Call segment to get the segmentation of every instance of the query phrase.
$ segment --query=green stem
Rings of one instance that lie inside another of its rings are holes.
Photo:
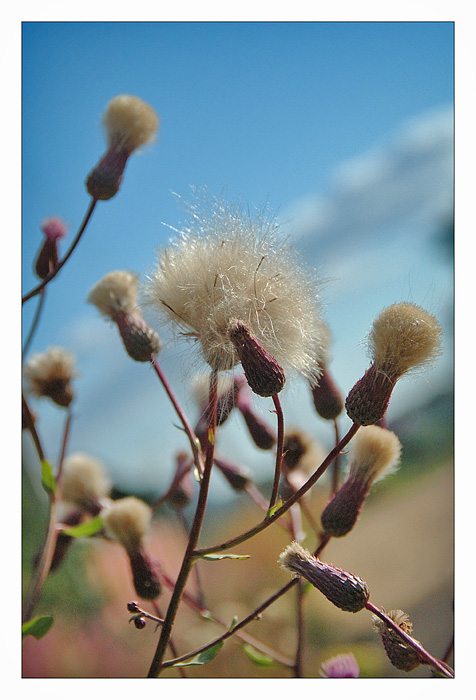
[[[168,608],[155,654],[148,674],[148,678],[155,678],[159,676],[163,666],[163,659],[170,636],[177,611],[194,559],[194,552],[200,533],[205,513],[210,479],[213,462],[217,415],[217,373],[213,371],[210,378],[209,405],[209,426],[208,439],[205,462],[194,519],[191,526],[188,544],[183,559],[182,564]]]
[[[57,476],[56,477],[56,487],[54,493],[50,494],[50,504],[47,531],[39,563],[34,573],[30,588],[29,593],[25,602],[23,614],[23,622],[30,620],[40,597],[43,585],[48,575],[55,549],[57,539],[59,532],[57,526],[57,519],[58,507],[61,495],[61,486],[63,465],[66,451],[66,447],[69,435],[71,418],[71,411],[68,409]]]

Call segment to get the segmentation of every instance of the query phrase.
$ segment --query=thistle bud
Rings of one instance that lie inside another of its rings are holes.
[[[324,368],[318,382],[318,384],[311,388],[314,405],[317,412],[321,417],[327,420],[333,420],[337,418],[342,411],[344,405],[342,397],[328,370]]]
[[[69,407],[74,397],[74,391],[71,383],[73,378],[77,376],[74,366],[74,359],[72,354],[58,347],[51,347],[43,353],[34,354],[25,365],[24,376],[28,384],[29,391],[38,397],[47,397],[61,407]]]
[[[406,644],[398,634],[382,620],[378,617],[374,615],[372,621],[381,638],[386,653],[392,665],[400,670],[408,672],[414,669],[427,661],[414,648]],[[407,634],[411,636],[413,626],[407,614],[400,610],[393,610],[385,614],[393,621]]]
[[[399,378],[413,368],[422,367],[432,362],[440,352],[441,327],[433,316],[413,303],[398,303],[384,309],[374,322],[369,338],[369,346],[373,361],[369,369],[350,391],[345,402],[346,411],[354,423],[361,425],[373,425],[382,419],[386,411],[395,384]]]
[[[233,489],[237,491],[242,491],[246,489],[251,480],[248,470],[240,466],[235,464],[228,459],[225,459],[215,455],[214,462],[220,471],[227,480]]]
[[[104,317],[111,319],[117,326],[125,348],[130,357],[136,361],[143,362],[150,361],[152,355],[156,355],[160,351],[161,343],[159,336],[143,319],[137,306],[137,276],[133,273],[126,271],[114,271],[105,275],[89,292],[88,301],[94,305]]]
[[[296,540],[284,550],[280,557],[282,567],[292,573],[295,577],[302,576],[323,594],[329,601],[342,610],[355,613],[364,608],[369,598],[370,593],[367,584],[357,576],[319,560],[302,547]]]
[[[320,675],[325,678],[358,678],[360,674],[360,669],[357,661],[355,657],[352,653],[347,654],[341,654],[330,658],[321,665]]]
[[[397,436],[391,431],[375,426],[362,427],[350,443],[350,470],[348,478],[330,500],[321,515],[321,522],[326,532],[333,537],[341,537],[347,534],[354,526],[359,516],[369,490],[373,483],[394,472],[400,458],[401,446]]]
[[[209,398],[209,374],[201,374],[194,378],[192,387],[194,396],[200,408],[200,416],[195,427],[194,432],[200,441],[203,451],[206,450],[208,439],[208,430],[210,422],[208,406]],[[221,373],[217,379],[217,415],[216,422],[217,426],[224,425],[235,405],[236,397],[238,390],[238,386],[231,376]]]
[[[146,103],[136,97],[127,95],[119,95],[110,101],[103,116],[103,124],[107,133],[108,149],[106,153],[95,168],[91,172],[86,181],[86,186],[89,193],[95,200],[107,200],[113,197],[119,189],[127,161],[130,155],[141,146],[151,142],[155,138],[159,125],[159,119],[155,111]]]
[[[67,230],[65,223],[58,217],[54,217],[45,220],[41,227],[45,236],[45,240],[36,260],[35,267],[35,271],[39,278],[43,279],[57,267],[58,263],[58,248],[57,241],[65,237]]]
[[[143,541],[151,522],[152,512],[148,505],[134,497],[127,497],[114,502],[111,507],[103,511],[104,525],[107,533],[124,547],[129,558],[134,587],[138,595],[145,599],[154,599],[160,594],[161,588],[159,577],[159,564],[147,554],[144,549]]]
[[[193,465],[193,461],[186,452],[179,452],[176,458],[176,469],[170,486],[163,500],[167,501],[173,508],[180,510],[186,507],[193,497],[194,491],[194,481],[191,474],[191,469]]]
[[[274,396],[283,389],[285,381],[284,371],[272,356],[252,334],[247,326],[241,321],[235,319],[230,322],[228,329],[230,339],[234,346],[242,365],[248,383],[253,392],[264,397]]]
[[[249,433],[253,441],[258,448],[265,450],[272,449],[276,442],[276,435],[272,428],[254,411],[251,400],[251,394],[245,385],[240,387],[236,397],[236,407],[243,417]]]
[[[110,494],[111,483],[104,471],[103,463],[83,453],[74,453],[67,457],[64,462],[62,481],[62,500],[73,504],[80,510],[95,516],[101,511],[104,499]]]

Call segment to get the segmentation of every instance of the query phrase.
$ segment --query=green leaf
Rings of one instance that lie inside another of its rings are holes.
[[[217,655],[223,646],[225,642],[221,641],[189,660],[188,661],[180,662],[173,664],[173,667],[183,667],[188,666],[203,665],[213,660]]]
[[[212,561],[227,559],[242,560],[250,558],[250,555],[246,555],[224,554],[206,554],[202,555],[199,555],[199,558]]]
[[[22,626],[22,637],[29,635],[34,636],[38,640],[45,636],[51,627],[54,621],[52,616],[48,615],[44,615],[42,616],[38,616],[26,622]]]
[[[273,665],[274,661],[272,657],[258,650],[250,644],[244,643],[242,647],[244,651],[251,660],[254,663],[259,666],[265,666],[269,667]]]
[[[82,523],[76,526],[63,529],[62,532],[67,535],[77,538],[82,537],[89,537],[99,532],[103,527],[103,518],[99,515],[94,518],[88,521],[89,522]]]
[[[265,518],[265,520],[269,520],[279,508],[283,505],[282,500],[280,497],[278,503],[267,511]]]
[[[41,462],[41,470],[42,484],[46,491],[50,494],[54,494],[56,490],[56,480],[53,474],[52,468],[49,462],[43,459]]]
[[[229,629],[229,631],[232,631],[235,627],[238,622],[238,616],[235,615],[232,620]]]

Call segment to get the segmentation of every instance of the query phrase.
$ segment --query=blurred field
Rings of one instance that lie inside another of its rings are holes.
[[[394,476],[376,486],[353,533],[340,540],[331,541],[322,558],[363,578],[369,585],[372,603],[388,610],[402,608],[414,622],[414,635],[430,652],[441,657],[451,638],[453,626],[453,464],[449,460],[413,475]],[[49,578],[37,612],[54,612],[55,625],[41,641],[28,637],[23,644],[23,677],[145,677],[158,640],[151,621],[141,632],[128,622],[127,601],[138,599],[131,585],[127,559],[119,546],[99,540],[75,542],[63,568]],[[199,569],[208,607],[229,624],[234,616],[243,617],[290,579],[276,561],[290,536],[276,525],[232,551],[251,556],[245,561],[200,562]],[[352,650],[361,665],[361,676],[378,677],[430,676],[425,666],[407,675],[391,667],[365,610],[355,615],[338,610],[313,588],[307,594],[305,605],[306,630],[305,677],[319,677],[320,663],[334,654]],[[189,677],[291,677],[291,670],[276,663],[272,667],[256,666],[244,653],[239,640],[233,636],[208,666],[187,668]],[[294,609],[296,592],[292,590],[247,627],[247,632],[292,658],[295,647]],[[228,538],[260,521],[262,512],[242,496],[230,509],[210,513],[200,540],[204,546]],[[148,545],[169,575],[177,575],[185,542],[178,521],[169,511],[161,510]],[[184,653],[218,636],[225,629],[182,606],[173,637],[180,653]],[[29,506],[31,495],[26,484],[24,506],[24,532],[27,536],[35,522],[35,541],[26,536],[24,550],[26,566],[41,538],[43,526]],[[317,516],[328,498],[325,485],[312,494],[311,509]],[[163,612],[167,608],[168,591],[158,601]],[[169,670],[163,675],[178,678],[177,670]],[[311,548],[314,540],[304,542]],[[144,609],[154,610],[145,602]],[[194,592],[194,578],[189,591]]]

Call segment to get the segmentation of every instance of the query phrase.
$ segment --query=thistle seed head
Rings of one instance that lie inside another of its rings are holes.
[[[98,512],[98,505],[101,500],[108,496],[111,486],[111,482],[105,473],[103,465],[99,460],[95,459],[84,453],[75,453],[68,456],[64,461],[62,481],[62,500],[73,504],[83,511]]]
[[[197,197],[197,203],[188,206],[190,222],[177,239],[160,252],[156,269],[149,279],[146,291],[149,302],[166,319],[200,345],[203,358],[215,370],[228,370],[236,366],[241,359],[238,350],[230,335],[230,324],[237,321],[244,325],[249,333],[286,373],[297,372],[312,379],[316,371],[315,348],[319,332],[320,310],[314,278],[298,259],[296,253],[278,236],[277,225],[260,214],[254,218],[227,202],[218,200],[201,202]]]
[[[434,316],[415,304],[404,302],[394,304],[383,310],[375,320],[369,338],[369,347],[375,364],[378,370],[393,379],[397,379],[414,367],[422,367],[432,362],[440,354],[441,334],[441,328]]]
[[[139,98],[131,95],[118,95],[109,102],[103,116],[103,123],[107,136],[108,146],[118,145],[130,154],[138,148],[151,142],[155,139],[159,126],[160,120],[154,109],[148,104]]]
[[[371,484],[396,471],[400,459],[401,449],[401,444],[396,434],[387,429],[376,426],[367,426],[360,429],[350,443],[350,474],[354,477]]]
[[[142,541],[148,530],[151,522],[152,512],[149,506],[142,501],[134,497],[127,497],[116,501],[108,508],[103,511],[103,518],[106,531],[112,538],[116,540],[130,553],[141,551],[142,545]]]
[[[74,397],[74,393],[71,382],[74,377],[78,376],[74,366],[74,358],[72,354],[59,347],[50,347],[43,353],[34,354],[24,366],[24,375],[29,391],[38,397],[48,397],[58,405],[62,407],[69,407]]]
[[[283,568],[295,576],[302,576],[323,594],[329,601],[342,610],[355,613],[364,608],[369,598],[370,593],[367,584],[357,576],[319,560],[302,547],[298,542],[294,542],[288,546],[280,556],[280,561]]]

